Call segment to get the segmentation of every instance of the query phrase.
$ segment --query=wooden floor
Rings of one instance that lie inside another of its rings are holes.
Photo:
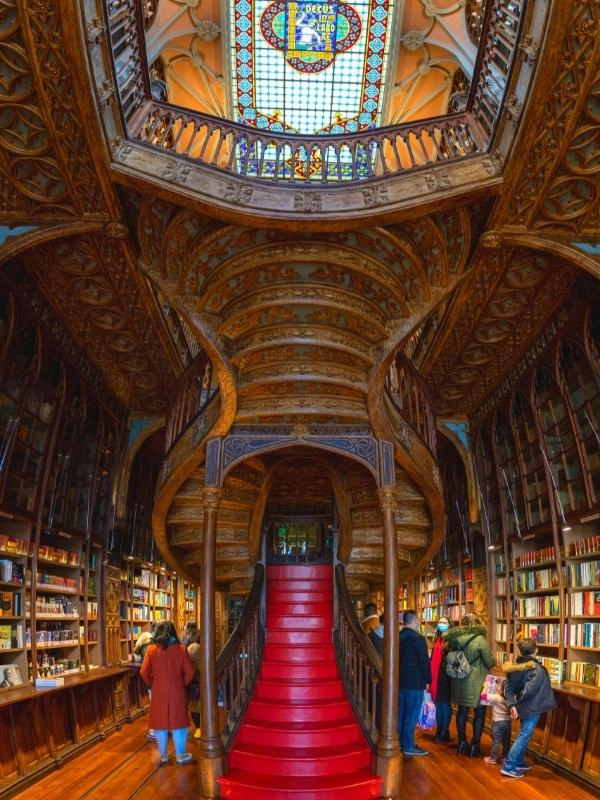
[[[180,767],[175,765],[173,756],[168,766],[159,767],[157,745],[146,740],[146,720],[140,719],[96,745],[31,787],[15,796],[19,800],[173,800],[196,800],[199,796],[196,762]],[[549,769],[536,764],[526,778],[518,780],[501,777],[499,768],[486,765],[482,760],[456,756],[454,748],[446,744],[435,744],[427,733],[418,732],[418,743],[430,751],[430,756],[404,760],[402,800],[438,800],[451,794],[452,800],[472,800],[477,797],[502,797],[511,800],[591,800],[594,795],[576,786]],[[198,742],[190,737],[188,748],[195,756],[198,752]]]

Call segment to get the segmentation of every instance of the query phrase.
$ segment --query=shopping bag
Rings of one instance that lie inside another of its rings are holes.
[[[435,727],[436,723],[436,713],[435,704],[430,700],[424,700],[419,719],[417,723],[418,727],[429,730]]]

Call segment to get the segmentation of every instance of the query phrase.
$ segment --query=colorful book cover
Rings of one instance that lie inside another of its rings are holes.
[[[484,680],[482,691],[482,695],[498,694],[504,679],[503,677],[491,674],[487,674]],[[487,699],[485,700],[481,699],[481,705],[488,705],[490,704]]]
[[[0,665],[0,688],[7,688],[23,684],[23,681],[18,664],[8,664],[6,665]]]

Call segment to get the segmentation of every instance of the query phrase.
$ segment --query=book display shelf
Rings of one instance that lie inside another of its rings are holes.
[[[435,635],[437,623],[440,617],[445,617],[458,625],[465,614],[473,611],[473,575],[470,560],[462,558],[456,566],[448,564],[443,566],[438,563],[437,567],[431,568],[420,575],[419,582],[420,588],[418,610],[421,619],[423,631],[430,645]]]
[[[194,622],[198,623],[199,619],[199,593],[196,585],[184,580],[183,584],[184,598],[184,623],[190,622]]]

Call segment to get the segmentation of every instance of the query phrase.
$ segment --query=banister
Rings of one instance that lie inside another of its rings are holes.
[[[165,453],[167,454],[181,437],[191,423],[206,411],[217,393],[218,389],[211,389],[212,375],[212,365],[205,351],[201,349],[196,356],[181,374],[174,389],[174,398],[167,413],[165,428]]]
[[[368,742],[374,751],[379,736],[378,723],[379,695],[383,674],[382,660],[373,644],[363,630],[358,620],[346,586],[344,565],[337,563],[335,570],[335,583],[337,595],[334,642],[342,677],[349,699]]]
[[[265,566],[259,562],[255,566],[254,580],[239,621],[218,657],[216,667],[219,705],[224,709],[221,734],[226,750],[232,741],[251,696],[262,657],[265,636],[264,627],[261,618],[261,605],[265,576]]]
[[[434,456],[436,452],[436,420],[432,402],[427,388],[422,378],[411,362],[399,351],[396,355],[388,373],[385,386],[386,394],[395,409],[410,426],[415,434],[421,439]]]

